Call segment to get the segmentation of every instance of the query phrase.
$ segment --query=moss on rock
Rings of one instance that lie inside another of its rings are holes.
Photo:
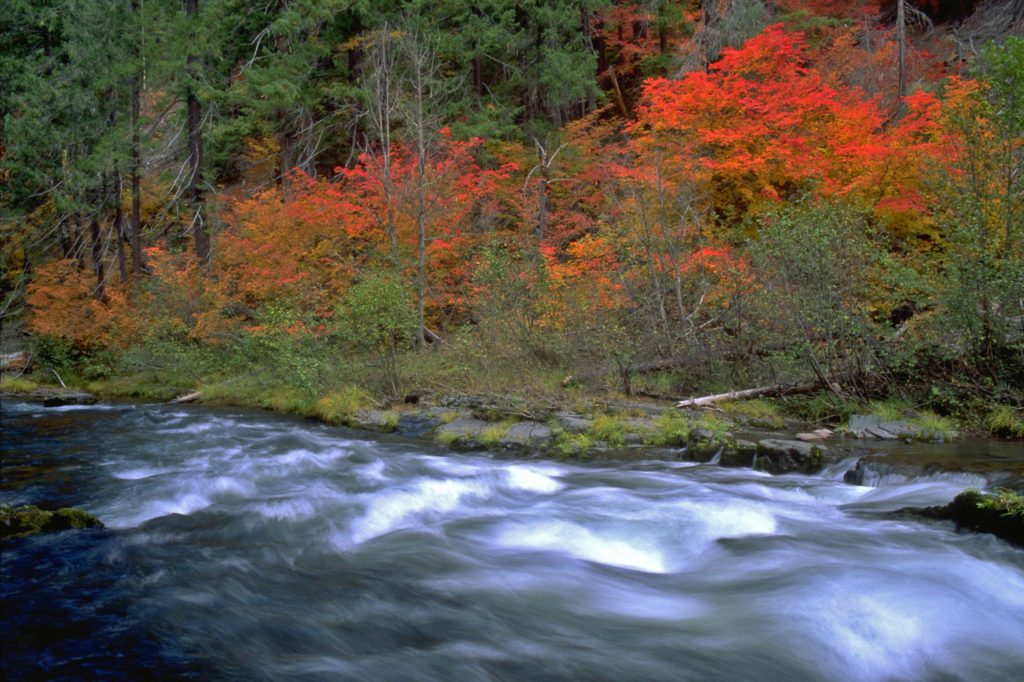
[[[62,508],[55,511],[43,510],[35,506],[25,506],[14,508],[4,504],[0,509],[0,537],[4,540],[20,538],[44,532],[52,532],[73,529],[103,527],[102,523],[92,515],[85,511],[69,508]]]

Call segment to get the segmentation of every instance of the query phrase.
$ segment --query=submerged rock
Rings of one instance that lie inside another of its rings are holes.
[[[911,452],[867,455],[858,460],[855,467],[844,474],[844,481],[853,485],[868,486],[900,485],[915,480],[938,480],[955,483],[966,488],[984,488],[1002,486],[1014,487],[1024,482],[1024,460],[985,458],[979,455],[967,455],[958,451],[956,456],[945,456],[933,453],[913,451]]]
[[[103,524],[91,514],[78,509],[62,508],[55,511],[42,510],[35,506],[25,506],[13,508],[4,504],[0,509],[0,537],[4,540],[25,537],[39,533],[96,527],[102,528]]]

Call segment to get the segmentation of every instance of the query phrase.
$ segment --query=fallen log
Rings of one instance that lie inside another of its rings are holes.
[[[170,401],[168,404],[179,404],[193,402],[201,397],[203,391],[197,391],[192,393],[181,396]]]
[[[792,384],[781,384],[716,394],[684,400],[677,403],[676,408],[704,406],[726,400],[745,400],[770,396],[778,396],[810,393],[826,387],[825,383],[817,380]]]

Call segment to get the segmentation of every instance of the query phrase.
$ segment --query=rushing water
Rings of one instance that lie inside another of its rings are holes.
[[[990,536],[958,534],[950,524],[899,521],[878,513],[904,506],[946,503],[960,487],[930,480],[877,489],[842,484],[842,466],[820,477],[780,476],[680,462],[583,464],[451,454],[418,442],[366,434],[258,413],[149,406],[50,408],[4,403],[4,481],[0,502],[80,507],[97,515],[107,528],[42,535],[10,542],[3,551],[3,667],[8,679],[643,680],[1007,680],[1024,677],[1024,553]]]

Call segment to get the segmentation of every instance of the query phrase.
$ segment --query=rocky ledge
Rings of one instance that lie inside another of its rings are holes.
[[[459,395],[434,406],[418,405],[396,414],[373,410],[362,410],[345,421],[352,428],[394,432],[409,436],[428,437],[455,451],[483,450],[523,456],[564,457],[581,459],[628,460],[655,458],[710,462],[724,466],[750,467],[775,474],[791,472],[814,473],[845,455],[843,445],[823,442],[832,434],[826,430],[807,434],[766,433],[701,412],[685,412],[672,408],[633,403],[609,406],[607,413],[576,413],[554,407],[538,408],[513,399],[503,404]]]
[[[0,397],[9,398],[27,402],[40,403],[48,407],[68,405],[90,405],[97,402],[97,398],[91,393],[69,389],[45,387],[41,387],[29,391],[14,393],[1,393]]]

